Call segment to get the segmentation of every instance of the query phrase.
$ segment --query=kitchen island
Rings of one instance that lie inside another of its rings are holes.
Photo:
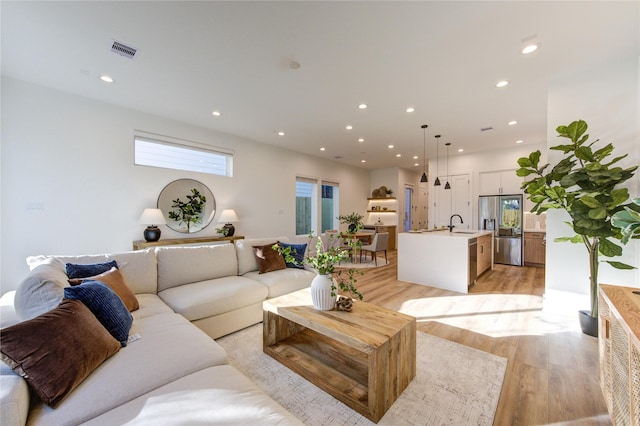
[[[398,280],[464,293],[468,293],[468,287],[475,283],[476,277],[486,269],[493,266],[493,231],[482,231],[468,230],[449,232],[449,230],[437,230],[439,231],[407,232],[398,234]]]

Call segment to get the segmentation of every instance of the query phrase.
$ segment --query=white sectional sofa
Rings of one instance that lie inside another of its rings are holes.
[[[38,256],[27,259],[32,270],[16,290],[14,306],[19,321],[25,321],[47,313],[58,307],[69,284],[65,264],[93,264],[115,260],[123,279],[135,294],[140,308],[131,312],[133,320],[129,336],[139,336],[102,363],[53,409],[30,393],[26,381],[5,364],[0,362],[0,418],[3,425],[49,425],[184,424],[234,424],[287,425],[301,423],[228,364],[227,354],[213,339],[261,321],[263,300],[309,286],[315,274],[305,269],[291,268],[260,274],[253,247],[287,239],[281,237],[237,241],[233,244],[192,247],[168,247],[102,255],[74,256]],[[3,322],[11,317],[3,306]]]

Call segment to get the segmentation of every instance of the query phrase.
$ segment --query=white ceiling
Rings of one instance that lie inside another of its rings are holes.
[[[516,139],[529,143],[545,142],[547,88],[553,81],[612,60],[640,56],[640,2],[435,1],[429,2],[182,2],[18,2],[2,1],[1,74],[126,107],[314,155],[368,168],[422,166],[423,138],[422,124],[427,124],[427,156],[435,156],[435,134],[442,134],[441,143],[451,142],[451,156],[461,147],[467,152],[513,146]],[[113,39],[140,49],[133,61],[109,51]],[[540,50],[527,56],[519,53],[528,38],[540,43]],[[108,73],[116,82],[108,85],[97,78]],[[501,90],[494,86],[502,78],[511,83]],[[289,69],[291,60],[301,64],[298,70]],[[223,116],[213,117],[211,111],[220,110]],[[413,113],[404,112],[409,105],[417,110]],[[357,107],[363,102],[369,105],[364,111]],[[506,125],[511,119],[519,122],[514,126]]]

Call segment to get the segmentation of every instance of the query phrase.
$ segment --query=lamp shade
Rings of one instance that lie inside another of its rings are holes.
[[[232,209],[226,209],[224,210],[223,210],[220,216],[219,221],[220,222],[228,223],[239,222],[238,216],[237,216],[235,211]]]
[[[139,219],[139,223],[142,224],[151,225],[166,224],[165,217],[160,209],[146,208],[141,215]]]

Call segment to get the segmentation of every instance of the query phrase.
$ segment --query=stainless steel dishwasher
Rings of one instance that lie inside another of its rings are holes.
[[[478,239],[474,238],[469,239],[468,252],[469,260],[468,258],[469,270],[468,286],[472,286],[476,283],[477,273],[477,240]]]

